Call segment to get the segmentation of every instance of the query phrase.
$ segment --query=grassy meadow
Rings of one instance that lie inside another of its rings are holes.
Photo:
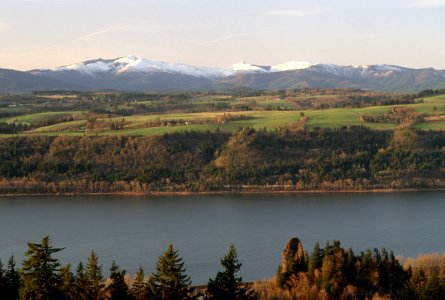
[[[367,122],[361,116],[386,116],[391,113],[394,107],[401,106],[411,108],[423,116],[422,120],[415,123],[416,128],[424,130],[445,130],[445,95],[441,95],[418,99],[412,104],[388,105],[380,105],[363,107],[319,108],[300,109],[299,103],[306,103],[312,101],[323,101],[330,102],[335,101],[335,95],[314,95],[291,97],[278,97],[265,95],[235,98],[227,95],[205,95],[196,97],[191,100],[195,111],[175,111],[136,113],[128,115],[97,113],[87,109],[83,110],[79,109],[69,110],[60,110],[51,111],[51,106],[45,103],[47,111],[32,113],[25,113],[30,111],[29,106],[12,106],[0,109],[0,112],[15,114],[13,116],[1,117],[0,122],[28,124],[30,128],[18,134],[21,135],[158,135],[166,133],[185,131],[213,131],[217,130],[231,132],[243,127],[272,130],[281,127],[314,129],[318,127],[323,128],[339,128],[345,126],[364,126],[378,130],[394,130],[398,124],[390,119],[378,122]],[[161,101],[147,99],[141,99],[128,103],[121,103],[115,107],[123,111],[129,107],[141,106],[156,107]],[[59,101],[67,106],[76,102],[75,96],[55,95],[49,95],[47,100],[55,102]],[[199,111],[201,106],[225,106],[227,110]],[[10,134],[3,134],[2,136],[10,136]]]

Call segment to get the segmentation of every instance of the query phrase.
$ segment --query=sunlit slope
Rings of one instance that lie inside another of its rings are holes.
[[[257,111],[212,112],[190,113],[171,113],[129,116],[110,116],[100,115],[92,116],[81,111],[49,112],[18,116],[0,119],[4,122],[21,122],[29,124],[44,124],[47,120],[67,118],[73,120],[30,129],[21,135],[155,135],[183,131],[211,131],[218,130],[231,132],[243,127],[272,130],[281,127],[313,129],[317,127],[324,128],[339,128],[345,126],[364,126],[379,130],[391,130],[396,128],[397,124],[391,121],[379,122],[365,122],[361,116],[384,116],[390,114],[395,105],[388,106],[375,106],[363,108],[344,108],[296,111],[269,111],[265,110]],[[420,103],[404,105],[397,105],[411,108],[425,116],[423,121],[416,123],[417,128],[427,130],[445,130],[445,95],[424,98]]]

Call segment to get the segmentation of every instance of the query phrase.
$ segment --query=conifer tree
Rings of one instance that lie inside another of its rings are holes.
[[[156,272],[153,276],[151,290],[152,288],[154,299],[171,300],[177,300],[190,299],[189,292],[190,294],[190,287],[191,281],[189,276],[185,274],[186,271],[183,260],[179,255],[177,250],[174,250],[172,245],[169,245],[167,249],[162,256],[160,256],[157,263]]]
[[[111,272],[110,277],[111,283],[107,287],[107,291],[109,294],[109,300],[124,300],[131,299],[128,287],[125,281],[126,270],[120,270],[119,266],[113,260],[110,270]]]
[[[98,261],[98,257],[94,251],[92,251],[87,263],[86,268],[86,275],[88,282],[88,295],[89,299],[95,299],[93,300],[99,299],[102,295],[104,287],[104,279],[102,273],[102,267]]]
[[[131,293],[134,299],[137,300],[144,300],[148,298],[148,289],[146,281],[145,283],[144,271],[142,267],[141,266],[135,276],[133,284],[131,289]]]
[[[215,300],[250,300],[257,299],[257,295],[254,291],[247,288],[242,282],[242,278],[235,274],[240,270],[242,264],[238,261],[236,249],[234,245],[230,246],[228,253],[221,260],[221,265],[223,266],[224,270],[217,273],[215,279],[210,279],[208,283],[208,288],[209,298]]]
[[[20,299],[27,300],[31,299],[38,300],[44,300],[59,299],[58,288],[60,281],[59,270],[60,266],[59,259],[53,258],[53,254],[57,253],[63,250],[65,248],[55,248],[51,246],[49,236],[45,236],[40,243],[28,243],[28,249],[25,254],[28,258],[22,264],[21,275],[22,273],[22,281],[19,293],[20,295]]]
[[[149,276],[147,283],[147,298],[151,300],[151,299],[155,299],[160,298],[155,296],[156,295],[155,290],[156,286],[155,285],[154,275],[152,272]]]
[[[313,274],[313,272],[321,267],[321,265],[323,258],[323,251],[324,250],[320,249],[319,243],[317,242],[314,247],[313,251],[309,257],[308,270],[310,274]]]
[[[3,264],[0,258],[0,295],[4,294],[6,291],[7,287],[6,283],[5,272],[3,268]]]
[[[6,286],[6,290],[4,295],[3,299],[12,300],[16,300],[18,297],[19,290],[20,284],[20,276],[18,271],[16,268],[16,264],[14,260],[14,255],[13,257],[12,255],[8,261],[7,268],[5,272]]]
[[[355,283],[356,277],[356,268],[355,263],[356,265],[356,259],[353,251],[352,248],[349,248],[346,255],[346,259],[343,272],[346,277],[351,283]]]
[[[61,284],[59,288],[60,290],[61,296],[63,300],[79,300],[81,299],[77,297],[76,292],[75,278],[72,272],[71,271],[71,264],[68,264],[60,269],[59,273],[61,280]]]
[[[76,295],[77,299],[81,300],[94,299],[94,298],[89,297],[88,283],[89,283],[86,275],[84,266],[82,262],[79,262],[79,263],[76,269],[75,285]]]

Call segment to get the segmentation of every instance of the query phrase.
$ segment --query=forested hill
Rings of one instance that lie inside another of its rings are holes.
[[[445,188],[445,136],[443,132],[418,131],[408,128],[391,131],[375,131],[360,127],[335,130],[292,131],[287,129],[272,131],[256,131],[252,129],[243,129],[233,133],[211,132],[188,132],[146,137],[117,136],[113,137],[47,137],[43,136],[7,138],[0,140],[0,193],[37,193],[174,192],[241,191],[296,191],[319,190],[358,190],[420,188]]]

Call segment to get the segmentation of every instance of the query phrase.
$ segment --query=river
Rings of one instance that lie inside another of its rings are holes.
[[[311,251],[317,240],[323,246],[327,240],[339,239],[344,247],[352,247],[354,251],[384,247],[394,251],[396,255],[413,256],[420,253],[445,252],[445,192],[409,192],[403,193],[339,193],[227,195],[212,195],[155,197],[149,196],[30,196],[0,197],[0,257],[4,263],[13,253],[19,263],[23,260],[28,241],[39,242],[43,236],[49,234],[54,247],[67,247],[56,256],[64,263],[71,262],[76,266],[79,261],[86,262],[91,250],[96,250],[106,275],[113,259],[123,268],[133,275],[139,266],[143,266],[147,273],[155,270],[157,259],[170,243],[179,250],[194,284],[203,284],[220,269],[219,261],[232,243],[236,246],[239,259],[243,264],[241,271],[244,281],[257,280],[273,276],[280,261],[282,249],[289,238],[296,236],[302,241],[305,250]]]

